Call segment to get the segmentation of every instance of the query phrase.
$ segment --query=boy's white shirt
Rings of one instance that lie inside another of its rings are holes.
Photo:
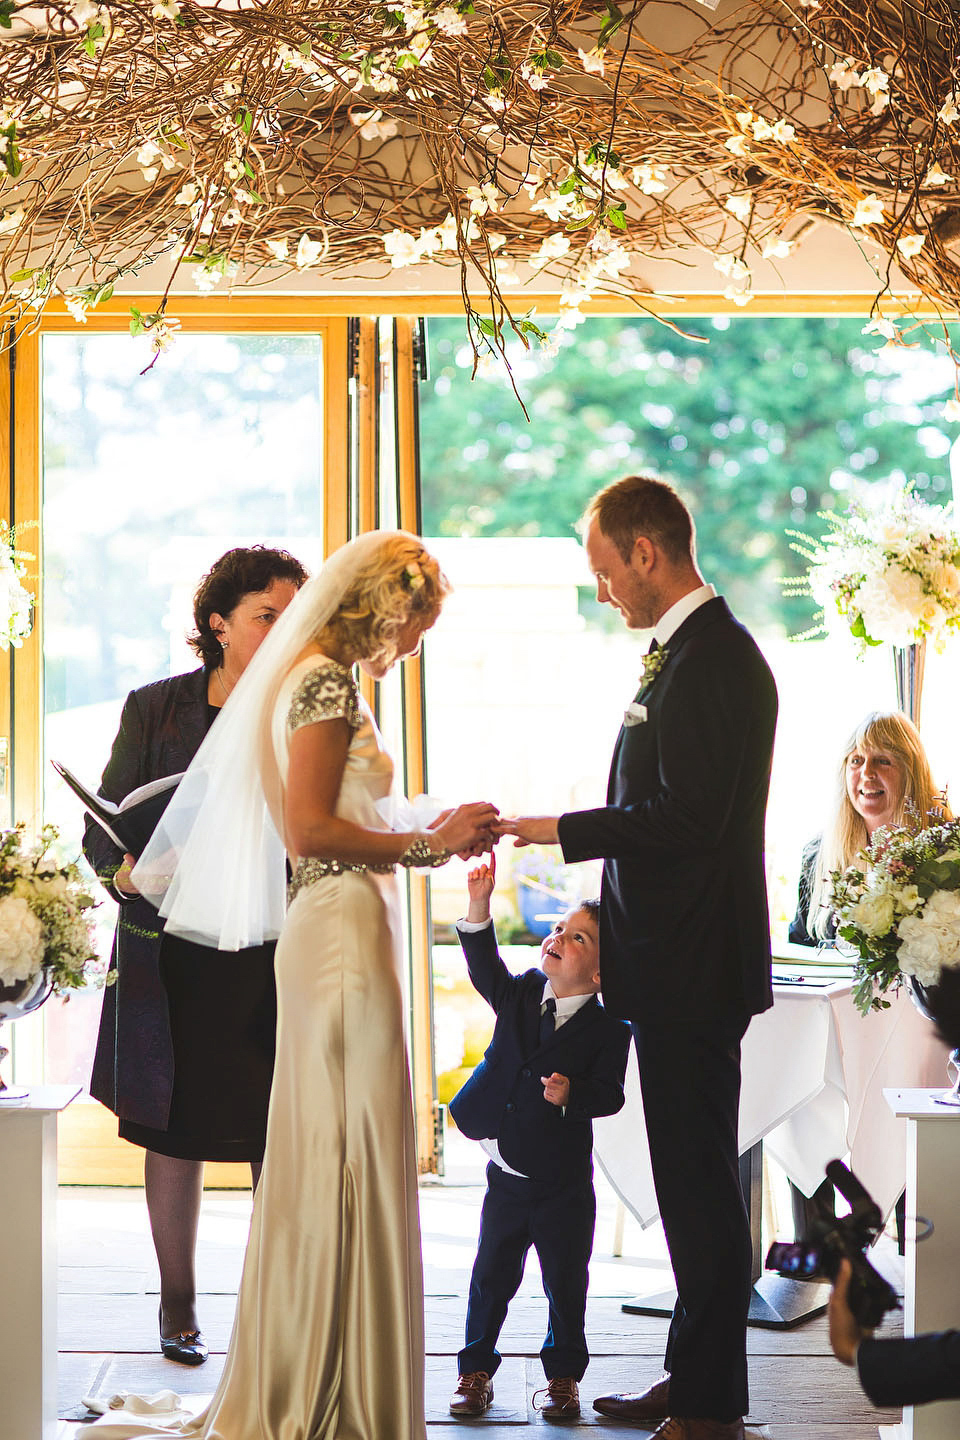
[[[579,995],[564,997],[557,997],[548,978],[545,984],[541,999],[541,1015],[543,1014],[545,1002],[550,998],[556,1002],[555,1030],[560,1028],[566,1022],[593,997],[594,992],[589,992]],[[486,1153],[505,1173],[524,1178],[530,1178],[506,1164],[500,1153],[496,1140],[492,1138],[482,1138],[479,1142]],[[474,933],[487,928],[492,924],[492,917],[480,922],[473,922],[463,919],[457,921],[457,929],[467,933]],[[564,1114],[567,1107],[562,1107]]]

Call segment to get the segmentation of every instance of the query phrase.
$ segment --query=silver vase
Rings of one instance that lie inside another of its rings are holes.
[[[0,986],[0,1022],[18,1019],[39,1008],[51,996],[53,985],[52,973],[46,967],[27,979]],[[6,1084],[0,1074],[0,1104],[20,1103],[28,1098],[29,1093],[27,1089]],[[0,1043],[0,1066],[8,1056],[9,1050]]]
[[[892,650],[898,707],[919,728],[926,649],[926,639],[904,647],[893,646]]]

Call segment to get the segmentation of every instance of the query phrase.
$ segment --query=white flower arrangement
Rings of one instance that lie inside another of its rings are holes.
[[[960,536],[949,522],[950,507],[933,506],[918,499],[909,487],[893,490],[873,486],[851,501],[846,514],[821,514],[831,528],[819,541],[792,531],[797,543],[791,546],[810,563],[806,579],[792,585],[790,593],[810,593],[827,609],[834,605],[862,649],[884,643],[902,647],[930,638],[939,652],[950,634],[960,628]]]
[[[35,845],[25,845],[25,826],[21,824],[0,834],[0,986],[6,986],[29,979],[45,968],[51,975],[54,993],[62,994],[85,985],[92,968],[99,965],[92,943],[88,912],[96,905],[75,863],[59,863],[50,853],[59,835],[56,827],[45,824]]]
[[[830,906],[837,916],[837,936],[855,946],[858,956],[854,966],[854,1001],[862,1013],[890,1007],[883,994],[912,976],[924,986],[938,985],[944,970],[960,970],[960,821],[952,820],[913,832],[905,828],[878,830],[853,867],[832,874]]]

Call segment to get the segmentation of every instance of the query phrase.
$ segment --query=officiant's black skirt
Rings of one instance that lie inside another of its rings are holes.
[[[120,1137],[160,1154],[183,1159],[245,1162],[262,1160],[265,1141],[266,1121],[275,1052],[276,1000],[273,942],[237,952],[223,952],[164,934],[159,957],[160,974],[167,997],[174,1064],[173,1085],[168,1126],[164,1131],[120,1119]]]

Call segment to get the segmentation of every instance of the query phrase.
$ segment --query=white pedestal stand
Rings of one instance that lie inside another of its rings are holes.
[[[80,1093],[80,1086],[33,1086],[26,1101],[0,1106],[0,1175],[3,1187],[2,1222],[0,1236],[0,1440],[53,1440],[57,1432],[57,1299],[56,1210],[57,1191],[57,1115]]]
[[[943,1090],[884,1089],[884,1096],[896,1115],[907,1121],[906,1206],[906,1243],[904,1329],[905,1336],[960,1327],[960,1207],[956,1204],[960,1188],[960,1110],[939,1105],[932,1098]],[[956,1440],[960,1433],[960,1401],[946,1401],[904,1408],[902,1425],[891,1432],[902,1440]],[[918,1244],[917,1229],[925,1229],[924,1221],[933,1222],[933,1234]],[[892,1433],[884,1427],[880,1434]]]

